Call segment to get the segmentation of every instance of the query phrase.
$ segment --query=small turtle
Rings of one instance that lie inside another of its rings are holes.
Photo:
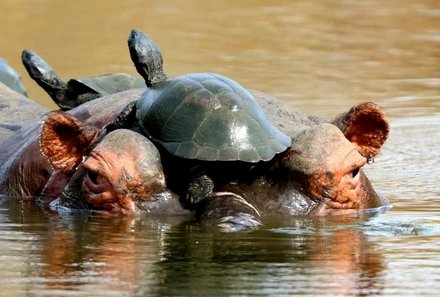
[[[0,81],[10,88],[23,95],[26,96],[26,92],[25,88],[22,84],[21,81],[21,77],[19,73],[14,69],[10,66],[8,64],[4,59],[0,58]]]
[[[248,162],[269,161],[276,154],[286,150],[291,144],[291,139],[271,124],[250,92],[234,81],[221,75],[212,73],[196,73],[183,75],[172,79],[167,79],[162,67],[163,63],[161,55],[157,47],[146,35],[139,31],[133,30],[130,35],[128,42],[131,57],[138,71],[144,79],[148,87],[136,104],[136,117],[143,131],[173,155],[188,159],[195,159],[209,161],[243,161]]]
[[[122,73],[101,75],[84,78],[71,79],[67,83],[60,78],[46,61],[33,52],[25,49],[22,53],[22,61],[31,78],[35,80],[37,84],[45,90],[53,100],[61,109],[66,110],[71,109],[81,104],[99,97],[131,89],[140,88],[144,87],[143,80],[137,77],[133,77],[127,74]]]
[[[163,61],[159,50],[152,40],[140,31],[132,30],[128,42],[131,57],[138,72],[144,78],[147,88],[138,100],[124,111],[119,119],[131,117],[131,121],[137,121],[142,131],[170,155],[188,160],[211,161],[240,161],[251,163],[270,160],[277,154],[286,150],[291,144],[291,139],[276,128],[266,117],[263,111],[250,93],[236,82],[219,74],[209,73],[201,73],[187,74],[169,80],[163,71]],[[213,183],[210,177],[202,170],[191,170],[192,179],[189,183],[187,195],[191,203],[199,201],[212,192]]]

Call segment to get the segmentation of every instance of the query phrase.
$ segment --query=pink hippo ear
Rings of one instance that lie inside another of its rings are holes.
[[[349,111],[338,116],[333,122],[343,133],[347,139],[356,145],[360,153],[369,160],[375,157],[379,153],[382,146],[387,139],[389,134],[389,126],[386,114],[379,106],[371,102],[366,102],[353,107]]]
[[[90,150],[99,135],[101,131],[94,127],[86,125],[76,118],[68,113],[58,111],[49,114],[43,125],[40,136],[40,147],[43,154],[48,158],[50,163],[54,168],[66,173],[73,171],[81,162],[83,158]]]

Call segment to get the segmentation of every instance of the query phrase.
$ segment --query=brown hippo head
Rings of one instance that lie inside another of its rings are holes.
[[[388,137],[389,129],[387,118],[381,108],[372,103],[363,103],[353,108],[348,112],[341,115],[332,123],[323,123],[311,126],[294,137],[292,146],[285,155],[282,162],[284,166],[301,177],[303,187],[308,196],[320,204],[312,213],[319,215],[333,213],[337,210],[348,210],[377,207],[383,205],[387,201],[377,195],[361,168],[379,153],[381,147]]]
[[[54,112],[48,116],[43,126],[40,141],[40,146],[43,154],[47,156],[52,166],[60,172],[45,187],[49,189],[55,188],[60,179],[61,175],[67,176],[67,184],[64,188],[57,206],[72,208],[87,208],[125,214],[136,212],[140,208],[149,211],[180,209],[178,199],[166,189],[164,176],[159,153],[153,144],[145,137],[133,131],[122,129],[105,134],[99,129],[89,126],[67,113],[61,112]]]

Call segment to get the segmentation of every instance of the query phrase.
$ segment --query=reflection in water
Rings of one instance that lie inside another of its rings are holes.
[[[328,270],[327,275],[331,276],[333,282],[339,285],[329,287],[328,289],[336,295],[347,295],[353,292],[361,292],[366,295],[375,295],[380,294],[384,286],[382,276],[384,268],[383,258],[371,242],[368,241],[364,233],[358,230],[337,230],[340,232],[336,232],[324,240],[317,242],[316,249],[319,253],[324,253],[317,256],[317,264],[325,263]]]
[[[83,293],[88,297],[92,289],[104,294],[119,296],[128,292],[134,292],[143,280],[144,275],[149,281],[147,286],[156,285],[155,271],[151,271],[151,264],[161,260],[162,237],[173,225],[181,223],[182,218],[116,218],[112,220],[85,213],[81,214],[60,214],[43,212],[35,205],[8,200],[2,202],[1,214],[4,221],[9,220],[8,224],[0,223],[0,229],[3,233],[9,228],[20,230],[23,238],[34,238],[38,244],[34,247],[23,242],[17,262],[28,262],[26,258],[35,257],[28,263],[29,267],[15,271],[8,279],[0,278],[0,286],[4,280],[7,283],[25,282],[30,286],[30,294],[38,292],[60,292],[65,294],[72,290]],[[3,251],[5,255],[11,257],[14,253],[14,249],[7,249]],[[21,270],[26,274],[21,276]]]
[[[89,226],[94,223],[86,218],[82,219],[75,217],[63,222],[69,226],[59,224],[50,230],[45,238],[42,253],[42,261],[44,268],[41,274],[47,280],[46,285],[52,289],[65,289],[90,285],[79,279],[84,275],[97,276],[105,279],[105,285],[100,289],[115,291],[119,290],[121,285],[138,281],[139,267],[129,260],[137,254],[138,245],[130,244],[130,237],[119,237],[120,233],[127,234],[130,229],[130,222],[124,221],[115,223],[111,222],[104,230],[95,230]]]
[[[380,293],[383,287],[383,271],[385,267],[383,256],[378,249],[361,230],[346,228],[346,223],[307,219],[296,220],[291,227],[287,227],[239,233],[221,233],[213,229],[202,229],[196,225],[181,221],[177,218],[170,220],[144,218],[111,220],[89,215],[60,215],[40,212],[40,217],[30,216],[24,221],[10,223],[19,224],[26,237],[40,237],[37,254],[41,255],[41,264],[27,271],[28,282],[43,292],[57,291],[63,294],[72,290],[86,294],[92,288],[104,294],[111,293],[115,295],[125,292],[144,294],[151,293],[170,296],[181,295],[229,295],[239,291],[247,295],[286,294],[292,293],[329,295],[342,294],[374,295]],[[8,208],[8,212],[2,211],[13,221],[17,211],[25,215],[36,210],[24,208],[14,200],[1,205]],[[42,225],[49,227],[44,229],[36,227]],[[302,234],[297,230],[305,230]]]
[[[227,295],[237,291],[252,295],[274,295],[294,293],[299,294],[326,294],[330,295],[352,293],[363,295],[379,294],[383,286],[382,272],[385,267],[382,255],[360,230],[331,230],[315,221],[297,222],[314,231],[309,233],[300,235],[282,231],[261,230],[256,232],[236,234],[180,232],[181,238],[165,237],[165,248],[164,261],[156,264],[162,275],[161,283],[165,284],[161,291],[161,295],[177,295],[182,291],[205,296],[214,294]]]

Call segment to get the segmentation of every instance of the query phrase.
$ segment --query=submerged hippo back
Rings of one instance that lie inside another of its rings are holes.
[[[299,111],[293,110],[279,99],[270,95],[260,91],[252,90],[251,92],[254,97],[263,110],[268,120],[282,132],[291,137],[294,137],[303,130],[307,128],[323,121],[317,117],[308,115]]]
[[[43,114],[45,114],[48,110],[42,106],[7,87],[5,84],[0,83],[0,140],[8,136],[21,129],[22,127],[27,126],[39,120]]]

